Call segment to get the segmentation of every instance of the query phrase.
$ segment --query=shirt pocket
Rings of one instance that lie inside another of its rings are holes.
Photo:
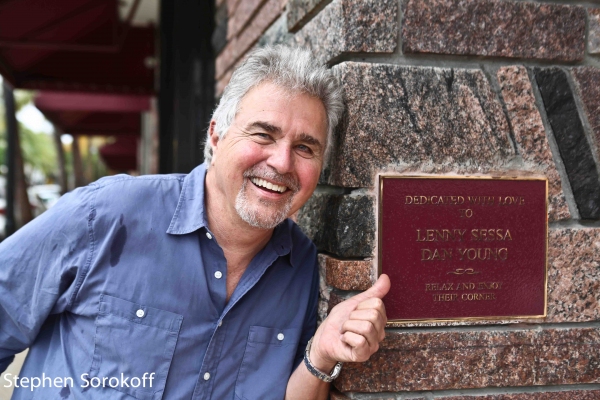
[[[245,350],[235,386],[235,397],[241,399],[284,399],[287,383],[292,372],[293,364],[301,334],[301,328],[290,328],[284,329],[255,326],[251,326],[249,332]]]
[[[138,399],[147,400],[161,399],[183,318],[181,315],[103,294],[100,298],[99,313],[96,319],[95,347],[89,381],[93,384],[92,377],[98,377],[101,381],[106,377],[105,383],[98,388],[89,387],[89,390],[118,390]],[[114,377],[120,381],[117,385],[111,385],[109,379]],[[124,378],[129,378],[126,384],[122,383]],[[150,387],[150,378],[154,372],[153,379]]]

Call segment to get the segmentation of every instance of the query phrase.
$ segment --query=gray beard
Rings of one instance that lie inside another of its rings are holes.
[[[293,196],[289,197],[285,204],[272,212],[262,213],[252,207],[249,202],[246,195],[246,190],[249,183],[249,178],[246,178],[243,183],[241,189],[236,197],[235,208],[241,219],[253,227],[263,229],[272,229],[282,222],[288,217],[292,204]],[[269,207],[277,207],[275,204],[261,200],[259,201]]]

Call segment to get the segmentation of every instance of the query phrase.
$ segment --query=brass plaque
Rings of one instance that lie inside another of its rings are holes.
[[[441,321],[454,321],[474,319],[508,319],[541,318],[547,315],[547,179],[422,176],[380,176],[379,217],[379,272],[390,275],[392,288],[384,300],[390,322]]]

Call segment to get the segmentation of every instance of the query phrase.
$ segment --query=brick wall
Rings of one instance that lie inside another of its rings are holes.
[[[322,313],[331,305],[370,285],[376,274],[377,235],[376,180],[377,174],[542,175],[549,179],[548,312],[546,319],[415,324],[390,328],[380,350],[367,363],[345,365],[332,393],[333,399],[408,399],[487,400],[600,399],[600,192],[599,171],[600,123],[600,1],[414,0],[221,0],[220,39],[224,46],[217,57],[218,92],[222,91],[233,69],[251,48],[269,43],[291,43],[311,47],[317,58],[331,67],[344,84],[348,113],[337,131],[333,159],[321,178],[321,185],[299,215],[299,223],[318,246],[323,276]]]

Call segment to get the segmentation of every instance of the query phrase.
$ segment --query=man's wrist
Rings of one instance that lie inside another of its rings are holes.
[[[342,363],[333,361],[333,365],[330,370],[327,366],[332,364],[325,361],[318,362],[321,367],[315,366],[311,360],[311,354],[313,349],[312,344],[314,337],[309,340],[306,348],[304,358],[304,363],[309,372],[314,376],[319,379],[325,382],[330,383],[339,376],[342,367]],[[324,360],[321,358],[314,357],[320,360]],[[313,353],[317,355],[317,352]]]
[[[328,360],[320,356],[320,354],[313,341],[310,349],[309,356],[312,365],[322,371],[328,373],[335,367],[337,361],[333,360]]]

